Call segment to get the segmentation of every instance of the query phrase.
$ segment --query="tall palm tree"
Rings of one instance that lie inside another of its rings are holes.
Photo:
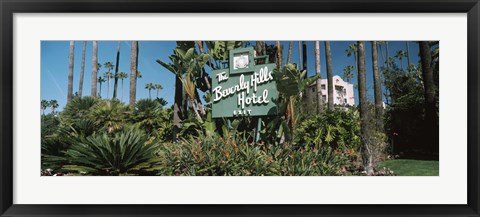
[[[402,50],[398,50],[396,53],[395,57],[399,59],[401,68],[403,71],[403,61],[402,61],[405,56],[406,56],[406,52]]]
[[[332,59],[330,43],[329,41],[325,41],[325,47],[326,61],[327,77],[327,81],[328,91],[327,89],[328,97],[328,110],[333,111],[334,107],[334,96],[333,88],[334,90],[333,84],[333,80],[332,63]]]
[[[147,83],[145,86],[146,90],[147,88],[149,92],[149,99],[151,99],[151,90],[154,89],[155,89],[155,87],[153,83]]]
[[[289,41],[289,46],[288,51],[287,60],[286,64],[289,64],[291,62],[292,50],[293,46],[293,42],[291,41]]]
[[[378,61],[378,55],[377,42],[373,40],[371,44],[372,48],[372,59],[373,73],[374,87],[375,109],[378,130],[382,128],[382,122],[383,124],[382,117],[383,109],[382,96],[381,83],[379,70]]]
[[[157,91],[156,98],[160,97],[159,96],[160,89],[161,91],[163,88],[161,84],[155,84],[154,86]]]
[[[107,87],[108,87],[107,91],[107,95],[106,99],[107,98],[111,97],[109,96],[110,86],[110,78],[113,78],[113,73],[112,75],[111,71],[114,67],[113,63],[109,61],[109,62],[104,63],[104,69],[105,67],[108,71],[104,73],[104,76],[107,80]]]
[[[41,101],[41,106],[42,114],[45,115],[45,112],[46,108],[50,107],[49,101],[48,101],[44,99],[42,100]]]
[[[348,82],[351,82],[351,80],[353,77],[353,73],[352,73],[354,69],[354,66],[350,65],[348,65],[344,67],[343,71],[344,71],[343,75],[343,79]]]
[[[438,147],[438,120],[436,107],[435,96],[436,92],[435,89],[435,85],[432,66],[431,68],[432,60],[431,49],[428,41],[420,41],[419,44],[420,56],[422,68],[422,73],[424,89],[425,107],[425,119],[426,125],[431,129],[427,130],[430,147],[435,147],[435,151]]]
[[[136,89],[137,73],[138,69],[137,71],[138,45],[138,41],[132,41],[131,52],[131,57],[130,76],[130,86],[129,105],[131,110],[135,110],[136,98]]]
[[[118,80],[119,76],[118,73],[119,68],[120,50],[120,41],[118,41],[117,46],[116,64],[115,66],[114,83],[113,97],[112,97],[113,99],[117,98],[117,94]]]
[[[282,66],[282,52],[281,45],[280,41],[276,41],[277,51],[277,68],[281,68]]]
[[[98,57],[97,59],[98,50],[97,41],[93,41],[92,44],[93,49],[92,50],[92,69],[91,94],[92,97],[97,97],[97,82],[98,64]]]
[[[323,101],[322,97],[321,80],[321,76],[320,57],[320,45],[319,41],[315,41],[315,62],[317,79],[316,84],[317,94],[316,92],[317,104],[317,113],[323,113]]]
[[[410,56],[409,45],[409,41],[404,42],[406,43],[406,49],[407,63],[408,64],[407,67],[410,66]]]
[[[307,65],[307,45],[306,41],[302,41],[302,48],[303,54],[302,52],[303,67],[302,71],[307,71],[307,73],[304,75],[307,76],[308,74]]]
[[[86,45],[86,41],[83,42],[82,54],[81,67],[80,74],[79,89],[78,93],[79,97],[82,97],[83,87],[84,72],[85,66],[85,59]]]
[[[367,130],[368,132],[368,120],[367,116],[368,110],[367,106],[366,83],[366,76],[365,49],[363,41],[357,41],[358,55],[358,71],[357,69],[358,77],[358,87],[359,97],[360,117],[361,135],[364,145],[364,158],[363,158],[365,166],[371,166],[373,160],[368,152],[368,146],[367,141],[368,135]]]
[[[53,115],[54,113],[55,115],[55,109],[58,108],[59,104],[58,104],[57,100],[50,100],[49,102],[49,106],[51,107]]]
[[[71,102],[72,98],[73,88],[73,77],[74,59],[74,41],[70,41],[69,57],[68,76],[68,87],[67,100],[67,104]]]
[[[123,100],[124,90],[124,79],[128,77],[128,74],[124,72],[120,72],[118,75],[118,76],[121,80],[121,90],[122,88],[121,100]]]
[[[99,93],[98,95],[101,99],[101,95],[102,91],[101,92],[102,82],[103,84],[106,80],[104,78],[100,77],[98,77],[98,80],[97,78],[99,85],[100,89],[99,87]]]

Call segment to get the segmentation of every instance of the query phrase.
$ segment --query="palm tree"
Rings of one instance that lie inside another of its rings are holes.
[[[92,44],[93,44],[92,55],[92,69],[91,94],[92,97],[97,97],[97,79],[98,65],[98,61],[97,56],[98,50],[97,41],[93,41]]]
[[[333,111],[334,107],[334,97],[333,88],[334,90],[333,84],[333,80],[332,63],[332,59],[330,43],[329,41],[325,41],[325,45],[326,63],[327,74],[328,98],[328,110]]]
[[[160,90],[164,89],[163,88],[161,84],[155,84],[154,86],[157,91],[156,99],[157,98],[158,98]]]
[[[118,79],[119,77],[118,73],[119,67],[120,51],[120,41],[118,41],[117,46],[117,50],[116,63],[115,68],[114,81],[114,85],[113,98],[116,98],[117,96]]]
[[[282,52],[281,45],[280,41],[276,41],[277,51],[277,66],[278,68],[282,67]]]
[[[289,64],[291,62],[292,50],[293,46],[293,42],[291,41],[289,41],[289,47],[288,51],[287,60],[286,64]]]
[[[41,106],[42,114],[45,115],[45,111],[47,107],[50,107],[49,101],[43,99],[42,101],[41,99]]]
[[[317,102],[317,112],[320,113],[318,114],[323,113],[323,103],[321,85],[321,77],[320,58],[320,45],[319,41],[315,41],[315,62],[317,79],[316,83],[317,95],[316,94]]]
[[[99,96],[101,99],[101,94],[102,90],[101,92],[102,82],[103,84],[106,80],[103,78],[102,77],[98,77],[98,79],[97,79],[100,86],[99,91],[98,97]]]
[[[430,144],[433,144],[429,147],[438,147],[438,120],[436,107],[435,96],[436,95],[434,78],[433,74],[433,70],[431,66],[432,62],[431,48],[428,41],[420,41],[419,44],[420,56],[422,68],[422,73],[424,89],[425,107],[425,119],[426,125],[431,129],[427,130],[429,135],[427,135]]]
[[[404,42],[406,43],[406,49],[407,61],[407,65],[408,63],[407,67],[410,66],[410,56],[409,45],[409,41]]]
[[[395,57],[399,59],[401,68],[403,71],[403,60],[402,62],[403,57],[407,56],[406,55],[406,52],[402,50],[398,50],[400,51],[397,51]]]
[[[74,41],[70,41],[69,57],[68,76],[68,88],[67,101],[67,105],[72,100],[73,86],[73,77],[74,59]]]
[[[149,92],[149,99],[151,99],[151,90],[154,89],[155,89],[155,87],[153,83],[147,83],[145,86],[146,90],[147,88]]]
[[[344,67],[343,71],[344,71],[343,75],[343,79],[347,81],[347,82],[351,82],[352,77],[353,79],[353,75],[352,71],[354,70],[354,66],[350,65],[348,65]]]
[[[358,85],[359,99],[360,115],[361,135],[364,145],[364,165],[367,167],[371,167],[373,160],[370,155],[368,150],[368,146],[367,142],[368,136],[367,129],[368,131],[368,120],[367,116],[368,110],[367,106],[366,85],[366,78],[365,49],[363,41],[357,41],[358,55]]]
[[[123,100],[124,90],[124,79],[128,77],[128,74],[124,72],[120,72],[118,75],[118,76],[121,80],[121,84],[122,82],[121,87],[122,91],[121,100]]]
[[[53,115],[54,113],[55,115],[55,109],[58,108],[59,105],[58,104],[57,100],[50,100],[49,102],[49,106],[51,107]]]
[[[129,105],[131,110],[135,110],[136,98],[136,87],[137,75],[140,74],[137,69],[138,51],[138,41],[132,41],[131,52],[131,57],[130,76],[130,86]]]
[[[81,67],[80,74],[79,89],[78,93],[79,97],[82,97],[83,87],[84,72],[85,64],[85,59],[86,45],[86,41],[83,42],[82,54]]]
[[[382,96],[381,83],[379,71],[378,61],[378,57],[377,42],[373,40],[371,44],[372,48],[372,59],[373,73],[374,87],[375,109],[378,129],[381,129],[383,124],[382,117],[383,109]]]
[[[303,63],[303,67],[302,71],[307,71],[307,74],[305,74],[306,77],[308,73],[307,68],[307,48],[306,50],[307,46],[306,41],[302,41],[302,47],[303,55],[302,53],[303,58],[302,56]]]
[[[113,63],[111,62],[107,62],[103,65],[108,71],[109,72],[105,72],[104,75],[104,76],[107,80],[107,88],[108,86],[107,93],[107,97],[105,98],[109,98],[110,84],[110,78],[113,78],[113,74],[110,72],[114,67]]]

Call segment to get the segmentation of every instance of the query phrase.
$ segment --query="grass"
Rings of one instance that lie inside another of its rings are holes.
[[[439,162],[437,161],[420,160],[400,159],[396,159],[394,160],[388,160],[381,163],[379,165],[380,168],[387,167],[394,171],[397,176],[439,176]]]

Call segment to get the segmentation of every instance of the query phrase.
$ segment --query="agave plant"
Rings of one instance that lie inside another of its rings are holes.
[[[137,128],[133,127],[129,127],[112,135],[107,133],[95,135],[81,139],[71,146],[66,153],[66,158],[70,161],[63,168],[70,171],[74,171],[81,174],[104,175],[147,175],[151,172],[157,169],[158,159],[156,153],[159,145],[152,144],[145,133]]]

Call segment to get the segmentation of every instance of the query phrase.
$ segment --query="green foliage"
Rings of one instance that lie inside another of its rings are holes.
[[[123,104],[119,100],[115,99],[116,100],[108,100],[102,101],[96,104],[88,114],[88,118],[94,121],[97,127],[105,130],[110,133],[111,133],[122,128],[125,123],[128,116],[129,111],[128,106]]]
[[[133,115],[132,122],[139,125],[148,134],[154,136],[163,140],[168,140],[172,138],[172,128],[173,128],[171,123],[172,111],[171,109],[163,109],[162,107],[161,100],[142,99],[137,101],[135,111]]]
[[[74,97],[70,103],[66,105],[66,106],[60,114],[60,118],[63,125],[70,125],[74,123],[76,119],[77,120],[88,118],[89,114],[94,106],[101,101],[101,100],[95,97],[86,96],[84,97]]]
[[[277,146],[260,143],[256,144],[250,141],[253,139],[246,134],[230,131],[224,128],[223,138],[216,134],[209,136],[201,134],[197,137],[191,137],[176,144],[164,144],[159,153],[161,161],[158,175],[214,176],[253,176],[276,175],[290,176],[297,175],[313,176],[314,175],[340,175],[342,166],[345,162],[345,159],[338,155],[330,147],[323,147],[319,149],[311,149],[308,147],[302,147],[287,145],[281,146]]]
[[[103,133],[97,135],[93,135],[85,138],[80,138],[67,150],[66,155],[69,163],[62,168],[71,171],[75,171],[81,174],[102,175],[147,175],[155,170],[155,165],[159,162],[156,153],[159,146],[148,140],[147,135],[137,128],[133,127],[125,127],[127,128],[113,134]]]
[[[295,134],[296,136],[295,141],[300,144],[311,145],[327,145],[333,148],[338,148],[342,150],[351,149],[355,151],[360,151],[361,140],[360,136],[359,113],[356,109],[352,108],[353,109],[338,109],[331,111],[326,111],[320,115],[309,118],[301,122],[295,130]]]

